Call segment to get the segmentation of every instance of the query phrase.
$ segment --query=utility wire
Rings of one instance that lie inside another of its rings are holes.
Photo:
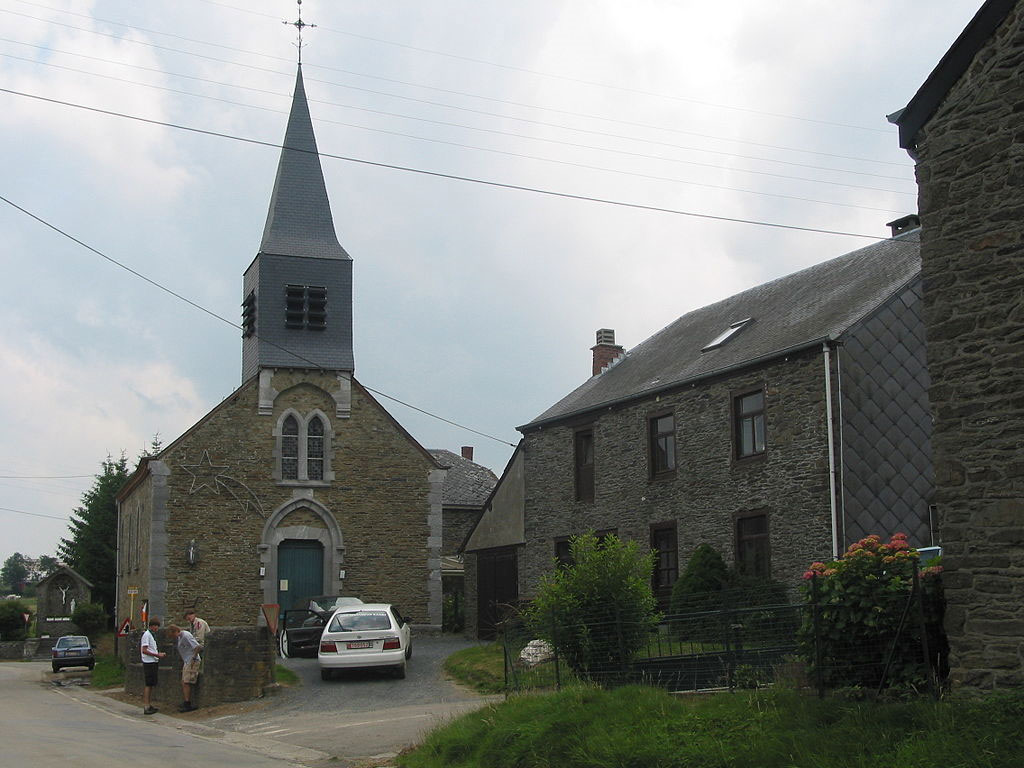
[[[512,65],[503,64],[487,60],[425,48],[360,34],[319,24],[318,29],[355,38],[430,54],[553,79],[669,100],[792,120],[836,127],[889,134],[891,130],[852,124],[829,121],[806,117],[704,101],[686,97],[649,91],[550,73]],[[275,16],[254,11],[214,0],[199,0],[201,2],[268,18],[280,18]]]
[[[695,218],[744,224],[779,229],[854,237],[879,241],[887,238],[869,234],[857,233],[699,213],[665,207],[635,203],[557,191],[411,167],[322,152],[317,152],[318,157],[336,159],[363,165],[476,184],[497,188],[521,191],[547,196]],[[1,92],[83,110],[160,126],[262,146],[284,149],[280,144],[204,129],[156,120],[50,98],[0,87]],[[307,150],[287,148],[291,151],[307,152]]]
[[[36,480],[37,479],[53,480],[58,479],[71,479],[95,477],[95,474],[87,474],[83,475],[46,476],[30,475],[0,475],[0,479]]]
[[[444,88],[337,67],[307,62],[306,67],[341,73],[364,78],[490,102],[641,128],[762,147],[785,151],[908,168],[913,166],[904,161],[899,162],[813,151],[805,148],[795,148],[724,137],[690,131],[673,127],[627,120],[589,113],[583,113],[552,107],[504,99],[452,89]],[[21,4],[62,12],[66,14],[146,33],[277,61],[293,63],[292,59],[138,26],[99,17],[59,9],[26,0],[15,0]],[[46,23],[58,23],[50,20],[24,14],[19,15]],[[106,35],[100,32],[79,27],[71,27],[88,33]],[[178,49],[167,49],[188,55],[196,55],[191,52]],[[755,158],[768,162],[786,162],[767,158]],[[238,62],[230,62],[243,68],[249,66]],[[331,83],[344,88],[344,84]],[[145,45],[144,41],[132,41]],[[84,55],[65,52],[69,55]],[[716,154],[730,154],[722,151]],[[122,64],[135,67],[139,65]],[[33,46],[45,49],[45,46]],[[714,150],[696,150],[710,152]],[[17,12],[2,10],[9,13]]]
[[[881,208],[772,192],[721,185],[653,174],[649,174],[515,152],[410,134],[324,118],[318,122],[436,144],[474,150],[509,157],[621,175],[713,189],[723,190],[774,198],[888,213],[901,213],[902,209]],[[141,82],[90,72],[49,62],[37,62],[9,54],[0,53],[4,57],[79,73],[181,95],[279,114],[288,114],[286,111]],[[541,141],[658,160],[662,162],[686,164],[756,174],[763,173],[672,158],[574,144],[554,140],[536,139]],[[912,196],[913,193],[878,188],[778,175],[782,178],[885,192],[892,194]],[[374,112],[378,111],[351,107],[363,111]],[[250,89],[266,93],[273,93],[259,89]],[[272,94],[283,97],[287,94]]]
[[[52,223],[33,213],[0,194],[0,200],[53,231],[103,259],[160,290],[237,330],[243,330],[242,326],[202,306],[194,301],[150,278],[88,244]],[[443,422],[515,448],[515,444],[503,439],[458,423],[379,391],[364,387],[370,391]],[[256,338],[268,345],[280,350],[309,365],[319,372],[328,372],[324,367],[298,353],[255,333]]]
[[[515,132],[481,127],[362,107],[319,99],[307,99],[312,103],[320,104],[431,124],[597,151],[719,169],[723,166],[533,136]],[[540,126],[671,148],[681,150],[828,172],[892,180],[909,183],[906,177],[797,162],[684,145],[605,132],[592,131],[554,123],[538,122]],[[265,89],[231,83],[135,64],[128,63],[1,37],[0,41],[53,53],[214,85],[286,98],[291,95]],[[48,61],[40,61],[4,53],[5,57],[37,65],[41,65],[170,92],[245,106],[254,106],[242,103],[88,71]],[[309,82],[315,82],[330,86],[364,91],[376,95],[399,98],[408,98],[378,91],[367,91],[354,86],[310,78]],[[522,119],[486,111],[483,115],[515,120]],[[427,101],[430,105],[456,109],[463,108]],[[284,76],[292,74],[274,70],[262,70]],[[818,181],[802,177],[782,176],[803,181]],[[760,173],[732,167],[728,169],[752,173]]]
[[[58,520],[66,523],[71,521],[70,517],[61,517],[15,509],[4,507],[0,507],[0,511],[4,511],[14,513],[43,518]]]

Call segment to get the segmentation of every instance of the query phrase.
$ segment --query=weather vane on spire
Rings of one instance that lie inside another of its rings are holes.
[[[281,23],[296,27],[298,34],[298,41],[296,45],[298,52],[298,62],[301,66],[301,53],[303,45],[302,40],[302,32],[305,27],[316,28],[317,24],[308,24],[304,22],[301,17],[301,10],[302,0],[297,0],[298,10],[298,18],[295,22],[284,21]]]

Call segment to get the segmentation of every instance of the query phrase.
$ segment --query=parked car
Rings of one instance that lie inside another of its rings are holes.
[[[52,650],[52,669],[55,674],[65,667],[84,666],[91,670],[95,667],[95,658],[94,649],[89,639],[84,636],[67,635],[58,639]]]
[[[412,655],[412,643],[410,625],[395,607],[389,604],[365,604],[343,607],[334,612],[321,637],[317,656],[323,681],[330,680],[337,670],[380,667],[392,668],[398,678],[405,678],[407,661]]]
[[[362,604],[362,600],[353,596],[319,595],[303,598],[296,602],[292,609],[286,611],[281,615],[278,639],[280,655],[284,658],[304,656],[309,657],[316,657],[321,633],[334,612],[342,607]]]

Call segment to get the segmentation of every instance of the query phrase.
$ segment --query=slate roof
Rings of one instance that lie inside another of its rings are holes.
[[[337,239],[304,88],[301,68],[299,64],[290,114],[259,253],[318,258],[351,259]]]
[[[747,290],[711,305],[687,313],[628,352],[606,370],[592,378],[519,430],[525,430],[615,403],[645,397],[676,386],[765,361],[836,338],[908,284],[920,273],[919,230],[912,231]],[[702,349],[734,323],[751,317],[750,322],[720,347],[703,353]]]
[[[489,497],[492,490],[497,482],[497,478],[490,469],[445,449],[427,449],[437,463],[448,470],[443,486],[442,499],[442,506],[465,506],[482,507]]]

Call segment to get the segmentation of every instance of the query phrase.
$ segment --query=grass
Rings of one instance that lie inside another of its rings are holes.
[[[449,656],[444,663],[444,670],[461,683],[480,693],[493,694],[504,692],[505,681],[502,644],[496,643],[474,646],[459,651]]]
[[[278,663],[275,667],[275,679],[278,684],[285,686],[293,686],[299,684],[300,680],[299,676],[292,670]]]
[[[112,654],[97,654],[96,661],[90,680],[91,687],[100,688],[123,687],[124,683],[124,668],[119,657]]]
[[[1001,768],[1024,764],[1024,741],[1018,734],[1024,714],[1024,694],[996,695],[977,701],[856,702],[834,699],[822,701],[788,689],[679,698],[660,690],[633,686],[610,691],[577,686],[554,694],[519,696],[462,717],[431,734],[421,746],[398,757],[404,768],[467,768],[499,766],[510,768],[858,768]]]

